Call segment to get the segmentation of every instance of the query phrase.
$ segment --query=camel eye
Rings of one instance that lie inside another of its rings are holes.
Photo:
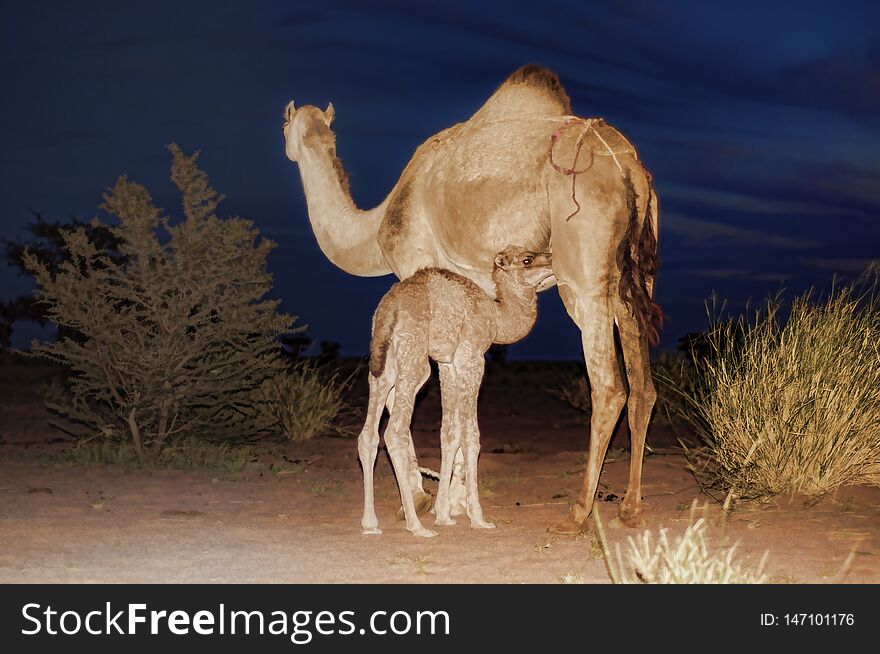
[[[523,259],[522,264],[523,262],[523,266],[527,268],[532,266],[534,260],[530,257],[526,257],[528,258]]]

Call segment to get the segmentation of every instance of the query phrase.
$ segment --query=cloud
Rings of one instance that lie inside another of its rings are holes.
[[[718,189],[713,186],[706,186],[690,184],[671,184],[663,184],[661,198],[664,203],[671,202],[680,210],[687,210],[692,213],[697,211],[717,215],[721,213],[728,215],[732,213],[760,214],[766,217],[775,216],[790,216],[793,211],[812,213],[822,211],[806,202],[787,198],[763,197],[748,193]]]
[[[790,249],[802,249],[816,246],[813,241],[793,236],[779,235],[760,230],[745,228],[727,224],[692,218],[673,212],[665,212],[661,221],[661,229],[671,231],[683,244],[699,244],[708,241],[720,240],[729,245],[741,245],[760,246]]]
[[[696,275],[702,277],[725,279],[736,278],[746,278],[751,276],[751,272],[743,269],[729,268],[688,268],[680,271],[685,274]]]
[[[872,264],[876,265],[880,259],[875,259],[860,257],[842,257],[840,258],[814,258],[807,261],[808,265],[819,269],[842,273],[858,275],[866,271]]]
[[[880,40],[871,45],[866,53],[838,52],[799,63],[785,68],[776,75],[774,81],[775,93],[771,96],[782,102],[842,112],[857,118],[880,118]]]
[[[762,272],[751,275],[752,279],[757,282],[766,282],[783,283],[800,276],[796,274],[786,273]]]

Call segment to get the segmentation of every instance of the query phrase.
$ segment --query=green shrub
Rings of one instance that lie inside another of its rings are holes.
[[[65,234],[82,229],[97,248],[107,253],[110,258],[119,257],[117,241],[109,226],[95,222],[89,223],[73,218],[66,222],[47,220],[42,213],[31,210],[32,220],[25,228],[30,235],[29,240],[5,240],[0,246],[0,250],[8,265],[25,274],[31,273],[25,262],[25,253],[34,257],[53,274],[57,273],[61,265],[70,258],[65,246]],[[23,295],[7,302],[0,302],[0,350],[10,348],[14,326],[21,321],[32,321],[42,326],[47,323],[46,306],[40,303],[31,295]],[[64,326],[59,326],[59,334],[73,336],[76,332],[66,333]]]
[[[295,318],[277,313],[278,301],[265,299],[273,283],[265,262],[274,244],[260,237],[252,222],[238,218],[221,219],[214,213],[222,197],[209,186],[207,176],[196,165],[197,155],[187,156],[172,144],[171,178],[183,197],[183,219],[173,223],[153,202],[147,189],[122,177],[104,196],[103,209],[119,221],[107,226],[118,248],[113,254],[97,246],[84,228],[62,232],[67,258],[52,267],[31,252],[24,253],[24,264],[37,280],[37,298],[46,305],[49,318],[65,331],[56,343],[34,343],[34,351],[70,367],[70,400],[50,406],[66,420],[65,426],[78,435],[130,442],[140,461],[158,457],[168,442],[198,435],[215,439],[250,437],[271,430],[275,424],[265,420],[265,411],[253,402],[254,392],[284,369],[275,337],[290,331]]]
[[[264,382],[261,391],[271,419],[276,421],[282,433],[293,441],[307,440],[321,433],[331,431],[347,433],[347,429],[338,424],[337,419],[346,412],[345,392],[350,387],[354,374],[343,380],[338,371],[327,372],[315,362],[301,359],[285,371]]]
[[[880,307],[875,285],[866,291],[850,286],[836,289],[823,301],[808,293],[794,300],[787,320],[782,320],[779,300],[769,301],[755,319],[721,322],[708,332],[712,354],[696,362],[700,383],[686,415],[706,447],[691,453],[692,465],[699,478],[727,491],[726,507],[735,497],[756,498],[786,493],[800,493],[818,496],[846,484],[880,484]]]

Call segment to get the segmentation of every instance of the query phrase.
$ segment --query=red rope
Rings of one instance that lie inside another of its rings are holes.
[[[577,175],[585,172],[591,168],[593,164],[593,153],[591,149],[591,155],[590,164],[584,168],[579,170],[577,168],[577,163],[584,141],[588,129],[584,129],[577,141],[574,159],[571,168],[566,168],[559,165],[554,161],[553,152],[556,142],[565,130],[570,126],[574,124],[585,124],[590,125],[593,121],[588,121],[578,118],[569,118],[564,121],[560,127],[555,130],[551,136],[551,141],[549,147],[549,162],[556,171],[572,178],[571,191],[571,197],[576,209],[566,218],[566,223],[581,210],[581,206],[576,197],[576,183]]]

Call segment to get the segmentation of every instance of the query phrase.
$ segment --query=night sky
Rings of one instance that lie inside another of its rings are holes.
[[[0,238],[20,236],[33,208],[54,219],[94,217],[102,193],[121,173],[149,187],[159,205],[178,216],[178,200],[169,181],[166,142],[204,151],[200,162],[226,200],[219,213],[249,217],[279,246],[269,260],[285,310],[299,315],[314,339],[338,341],[350,356],[366,352],[371,312],[394,279],[349,277],[324,259],[310,231],[297,166],[286,159],[281,127],[285,103],[335,105],[338,150],[351,177],[354,199],[364,209],[380,203],[419,143],[437,131],[469,117],[511,71],[530,61],[558,72],[580,116],[602,116],[628,135],[653,173],[661,202],[660,271],[656,296],[668,316],[662,344],[672,348],[679,335],[705,326],[704,300],[714,291],[737,309],[780,289],[828,288],[834,275],[857,275],[880,252],[880,3],[874,2],[434,2],[210,2],[4,3],[0,42],[3,90],[0,106]],[[580,358],[579,337],[553,290],[543,294],[538,324],[531,336],[510,351],[517,358]],[[30,289],[30,283],[8,268],[0,268],[4,300]]]

